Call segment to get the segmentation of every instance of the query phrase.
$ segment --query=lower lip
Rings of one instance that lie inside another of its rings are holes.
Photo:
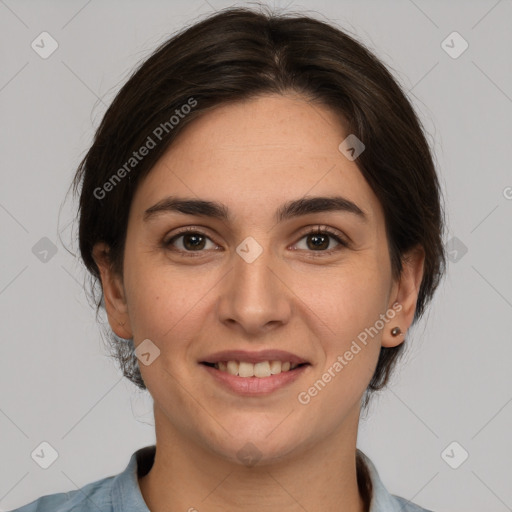
[[[238,394],[248,396],[259,396],[269,394],[290,384],[302,375],[309,365],[300,366],[295,369],[261,378],[257,377],[239,377],[203,364],[200,364],[215,380],[228,389]]]

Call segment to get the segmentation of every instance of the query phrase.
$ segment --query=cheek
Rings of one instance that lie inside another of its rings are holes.
[[[137,271],[132,273],[128,284],[129,308],[130,321],[136,345],[146,339],[151,340],[160,350],[158,366],[160,372],[164,366],[173,375],[183,377],[188,365],[183,363],[192,361],[193,342],[204,330],[204,324],[210,317],[211,297],[208,292],[212,293],[220,277],[212,272],[202,272],[195,268],[173,267],[169,264],[150,264],[148,257],[144,262],[142,256],[139,262],[132,262]],[[144,379],[154,383],[166,381],[167,375],[161,375],[156,381],[153,375],[156,368],[139,365]]]
[[[372,376],[379,357],[383,329],[388,328],[390,324],[383,323],[380,316],[386,313],[388,282],[380,269],[376,259],[362,257],[360,261],[331,274],[330,279],[315,280],[317,284],[322,283],[322,290],[312,287],[313,281],[304,281],[302,295],[308,298],[307,305],[316,315],[309,314],[311,321],[319,325],[318,317],[328,328],[322,330],[321,340],[323,357],[311,383],[314,388],[311,393],[322,393],[322,399],[317,402],[318,407],[322,402],[324,407],[339,406],[343,402],[354,405],[366,388]]]
[[[348,272],[338,279],[330,281],[324,288],[324,293],[312,297],[308,306],[318,314],[329,329],[322,329],[322,355],[315,372],[298,398],[299,403],[312,405],[312,411],[324,418],[325,428],[342,420],[345,413],[357,404],[373,376],[380,352],[382,329],[380,315],[385,313],[385,288],[379,278],[379,272],[370,272],[367,266],[364,272]],[[318,320],[311,320],[318,325]]]
[[[157,339],[164,338],[181,319],[185,317],[199,299],[201,294],[201,289],[198,282],[191,279],[192,273],[173,268],[170,263],[165,264],[160,248],[153,252],[145,251],[127,253],[125,260],[125,283],[128,300],[129,317],[136,340],[153,337]]]
[[[303,318],[309,318],[312,325],[316,324],[317,330],[322,333],[322,338],[331,340],[328,344],[331,348],[344,345],[366,328],[372,326],[379,318],[380,314],[385,312],[387,297],[387,282],[378,267],[377,262],[362,257],[360,261],[353,261],[346,265],[309,275],[301,275],[294,285],[293,290],[305,305],[302,311]]]

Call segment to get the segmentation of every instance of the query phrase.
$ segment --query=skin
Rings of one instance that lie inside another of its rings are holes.
[[[361,398],[373,374],[381,346],[392,347],[403,342],[404,336],[392,337],[390,330],[398,325],[404,334],[412,322],[423,271],[424,253],[420,247],[411,252],[400,279],[393,282],[382,207],[355,164],[337,149],[346,136],[338,117],[327,108],[294,94],[261,96],[241,103],[218,106],[186,127],[137,189],[130,208],[123,277],[110,271],[107,246],[97,243],[93,253],[100,270],[110,327],[121,337],[133,338],[136,346],[148,338],[160,349],[160,355],[149,365],[140,364],[141,373],[154,402],[157,451],[154,464],[148,475],[138,479],[142,494],[152,512],[196,510],[221,511],[364,511],[356,480],[355,457]],[[254,351],[276,347],[299,355],[312,363],[296,381],[266,397],[244,397],[222,389],[198,362],[217,350],[238,349]],[[368,224],[347,212],[314,213],[275,224],[273,212],[287,200],[337,193],[353,201],[369,216]],[[366,327],[370,327],[398,301],[402,310],[305,406],[297,401],[298,394],[312,386]],[[170,195],[220,201],[233,212],[233,223],[200,216],[166,213],[144,223],[143,211]],[[198,254],[184,236],[165,248],[162,243],[184,226],[194,226],[206,235],[199,257],[188,257],[184,252]],[[347,248],[330,238],[328,247],[317,249],[305,232],[318,226],[328,226],[350,241]],[[254,262],[248,263],[235,252],[238,245],[250,235],[264,250]],[[236,453],[249,442],[256,446],[261,458],[254,467],[246,467]]]

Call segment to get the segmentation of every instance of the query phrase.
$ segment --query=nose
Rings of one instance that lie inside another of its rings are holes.
[[[218,302],[218,314],[220,321],[232,329],[237,329],[246,337],[265,333],[289,322],[292,309],[292,300],[293,294],[286,284],[286,280],[282,270],[268,248],[264,248],[260,255],[253,261],[240,256],[243,252],[233,254],[233,266],[231,270],[222,281],[220,295]]]

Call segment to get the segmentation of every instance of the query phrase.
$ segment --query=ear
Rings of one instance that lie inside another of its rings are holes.
[[[106,310],[110,326],[116,335],[122,338],[129,339],[133,337],[130,325],[127,305],[126,301],[124,288],[121,276],[114,272],[109,256],[109,246],[102,242],[94,245],[92,255],[100,272],[105,305]]]
[[[423,276],[424,268],[425,252],[422,246],[418,245],[405,254],[402,260],[403,268],[399,279],[393,284],[388,310],[393,309],[396,313],[395,317],[388,323],[382,337],[382,347],[392,347],[400,345],[404,341],[406,332],[412,323],[416,307],[419,290]],[[395,327],[399,327],[402,333],[394,337],[390,331]]]

